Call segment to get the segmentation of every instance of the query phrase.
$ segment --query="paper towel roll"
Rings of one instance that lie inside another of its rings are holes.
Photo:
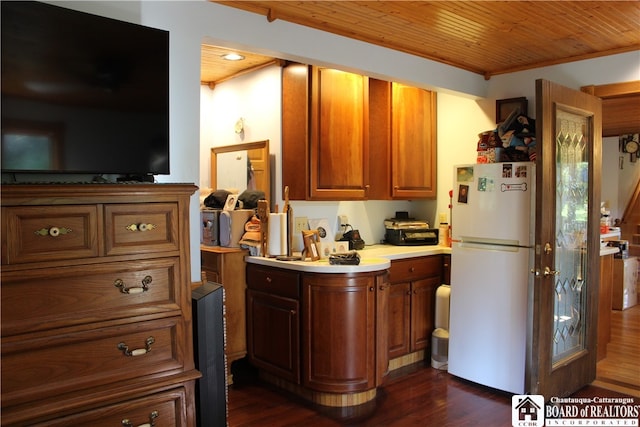
[[[287,255],[287,245],[286,230],[287,226],[286,222],[287,218],[285,213],[269,213],[268,238],[268,244],[267,251],[269,256]]]

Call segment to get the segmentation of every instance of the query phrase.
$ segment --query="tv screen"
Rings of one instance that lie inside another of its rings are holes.
[[[169,32],[37,2],[1,1],[1,91],[2,173],[44,173],[111,174],[145,176],[169,173]]]

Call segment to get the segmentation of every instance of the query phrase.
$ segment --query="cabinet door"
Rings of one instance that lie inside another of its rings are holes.
[[[282,142],[281,156],[282,160],[282,186],[289,186],[289,196],[291,200],[304,200],[308,199],[309,151],[309,65],[292,63],[285,66],[282,72]]]
[[[436,289],[440,284],[440,276],[434,276],[412,282],[411,309],[411,351],[415,351],[429,347],[430,338],[434,328],[435,298]]]
[[[376,386],[380,386],[389,371],[389,347],[388,343],[389,333],[389,304],[390,285],[387,273],[375,277],[377,289],[376,290],[376,368]]]
[[[303,385],[317,391],[340,393],[364,391],[375,387],[376,372],[375,367],[375,329],[376,283],[373,276],[348,277],[344,275],[305,275],[303,282],[303,338]]]
[[[312,200],[341,200],[366,199],[369,182],[368,133],[368,77],[321,67],[312,67],[311,96],[310,161],[311,174],[310,179],[310,195]]]
[[[391,126],[391,152],[392,198],[436,198],[436,96],[433,92],[393,82],[392,87]]]
[[[451,269],[451,255],[445,253],[442,257],[442,283],[450,285]]]
[[[388,333],[388,339],[389,357],[392,359],[410,353],[410,347],[411,293],[411,286],[409,282],[398,283],[392,284],[390,288],[388,303],[389,320]]]
[[[207,249],[201,250],[201,268],[207,280],[221,284],[225,290],[225,305],[226,335],[225,352],[229,367],[235,361],[244,357],[247,353],[246,318],[246,264],[243,258],[249,253],[244,249],[225,249],[219,252]]]
[[[299,353],[299,301],[248,289],[247,294],[248,348],[248,354],[250,362],[259,368],[297,384],[300,384]]]

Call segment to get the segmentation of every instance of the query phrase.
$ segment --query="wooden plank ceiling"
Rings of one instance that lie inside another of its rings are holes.
[[[636,1],[213,1],[218,3],[263,15],[270,21],[280,19],[419,56],[483,75],[488,79],[494,75],[625,52],[640,50],[640,2]],[[217,81],[216,61],[203,66],[203,81]],[[211,74],[205,79],[205,67]]]

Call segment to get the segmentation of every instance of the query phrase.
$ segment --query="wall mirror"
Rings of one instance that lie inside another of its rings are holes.
[[[269,140],[225,146],[211,148],[211,171],[210,184],[212,189],[237,190],[239,195],[246,190],[260,190],[264,192],[266,200],[271,204],[271,182],[269,148]]]

